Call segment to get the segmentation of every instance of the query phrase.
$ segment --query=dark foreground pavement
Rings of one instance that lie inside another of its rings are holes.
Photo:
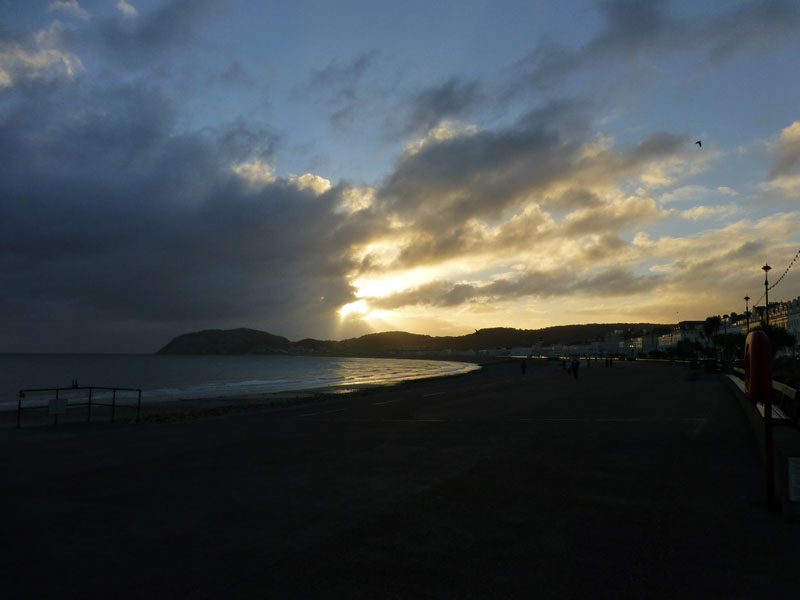
[[[140,425],[88,425],[0,431],[0,457],[3,463],[2,592],[4,598],[680,598],[800,598],[800,526],[763,507],[763,472],[753,437],[731,391],[716,377],[669,365],[622,363],[610,368],[584,365],[576,382],[561,372],[533,368],[522,378],[516,364],[496,366],[470,376],[426,382],[279,411],[179,423]]]

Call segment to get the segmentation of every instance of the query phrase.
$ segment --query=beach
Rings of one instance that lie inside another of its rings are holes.
[[[314,402],[320,396],[363,391],[367,389],[421,379],[462,374],[480,367],[474,362],[456,362],[435,357],[396,358],[391,356],[381,358],[269,355],[201,355],[197,356],[131,355],[0,355],[0,427],[17,424],[17,412],[22,408],[19,422],[22,427],[85,421],[119,421],[193,418],[285,406],[292,403]],[[49,404],[58,397],[65,404],[57,418],[49,412]],[[25,390],[21,404],[16,390]],[[51,388],[33,392],[30,388],[45,388],[49,384]],[[110,390],[111,385],[124,389]]]
[[[518,361],[490,365],[475,373],[340,394],[319,395],[311,402],[141,423],[85,423],[3,430],[0,436],[7,502],[2,575],[10,597],[88,597],[308,598],[719,597],[742,598],[760,594],[786,599],[796,593],[798,523],[788,523],[761,505],[763,473],[751,432],[730,390],[716,376],[669,364],[624,363],[582,365],[577,379],[555,363],[521,372]]]

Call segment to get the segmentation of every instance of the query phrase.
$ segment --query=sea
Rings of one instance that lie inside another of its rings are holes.
[[[307,390],[335,386],[346,390],[349,386],[384,385],[417,379],[462,374],[481,367],[470,363],[435,360],[256,355],[203,355],[43,354],[0,354],[0,410],[16,410],[20,389],[67,388],[73,386],[142,389],[142,403],[188,399],[230,397],[277,392]]]

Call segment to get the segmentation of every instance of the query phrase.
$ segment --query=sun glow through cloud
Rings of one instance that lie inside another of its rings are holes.
[[[365,300],[357,300],[341,307],[338,312],[341,317],[358,316],[366,315],[369,311],[369,309]]]

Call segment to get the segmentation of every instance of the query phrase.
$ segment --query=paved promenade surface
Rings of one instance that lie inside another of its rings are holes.
[[[3,463],[2,580],[3,598],[762,598],[800,598],[800,526],[763,507],[763,473],[754,441],[733,395],[718,377],[667,364],[618,363],[612,368],[582,363],[579,380],[570,380],[563,371],[533,368],[522,378],[517,364],[498,365],[474,375],[426,382],[277,411],[176,423],[139,425],[81,424],[0,432],[0,457]]]

